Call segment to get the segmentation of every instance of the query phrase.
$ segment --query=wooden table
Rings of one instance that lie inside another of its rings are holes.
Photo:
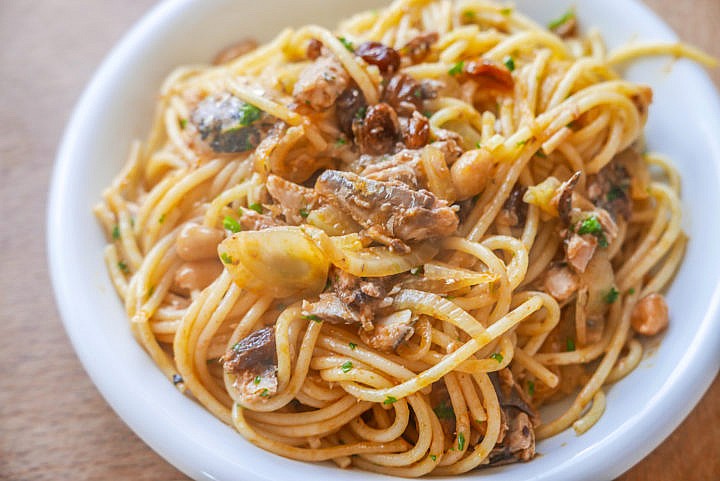
[[[2,0],[0,4],[0,207],[3,225],[0,231],[0,422],[0,480],[61,480],[65,479],[162,480],[187,479],[139,440],[104,402],[81,367],[60,324],[48,278],[44,245],[46,193],[52,164],[61,133],[80,92],[103,57],[124,32],[155,2],[151,0],[114,1],[75,0],[71,2]],[[631,480],[720,479],[720,380],[716,379],[709,392],[677,431],[654,452],[620,479]],[[720,58],[720,0],[646,0],[687,40]],[[720,85],[720,70],[712,73],[716,85]]]

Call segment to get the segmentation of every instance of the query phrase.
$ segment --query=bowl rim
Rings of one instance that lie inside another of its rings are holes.
[[[194,447],[183,446],[179,443],[165,443],[175,427],[163,432],[146,427],[147,415],[139,416],[126,404],[127,399],[119,395],[102,370],[102,364],[92,357],[90,349],[83,342],[79,325],[73,321],[75,314],[72,291],[67,282],[67,263],[63,255],[63,243],[55,242],[48,233],[62,231],[64,201],[72,184],[70,159],[79,148],[80,134],[92,108],[102,97],[105,80],[119,74],[128,58],[156,28],[174,15],[179,13],[198,0],[162,0],[141,17],[110,51],[92,76],[75,107],[65,130],[54,162],[46,213],[46,247],[51,280],[56,301],[64,327],[76,353],[87,373],[106,401],[133,432],[168,462],[189,476],[201,476],[206,479],[215,479],[210,473],[201,471],[180,453],[181,448],[186,451]],[[584,451],[573,460],[573,464],[581,463],[582,471],[575,471],[575,475],[597,476],[599,468],[608,479],[620,475],[647,455],[675,430],[695,406],[720,370],[720,322],[720,283],[716,283],[709,306],[691,342],[694,347],[689,354],[681,359],[652,402],[644,406],[637,415],[606,436],[602,442]],[[656,13],[636,0],[625,0],[629,5],[660,25],[668,38],[677,39],[674,33]],[[717,92],[708,75],[693,64],[695,79],[703,89]],[[717,94],[709,101],[714,120],[720,119],[720,100]],[[567,463],[563,463],[551,472],[543,474],[543,480],[562,474]],[[636,431],[640,425],[643,429],[645,441],[641,445],[629,434]],[[720,155],[714,160],[716,181],[720,186]],[[660,422],[650,422],[661,418],[662,413],[670,410],[678,415]],[[682,398],[670,393],[679,391],[686,393]],[[720,153],[720,141],[715,143],[715,151]],[[247,471],[254,476],[261,473]],[[605,459],[614,459],[611,464]]]

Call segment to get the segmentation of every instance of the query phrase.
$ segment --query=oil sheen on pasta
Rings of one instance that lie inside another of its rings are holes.
[[[246,40],[220,52],[213,65],[176,68],[164,81],[149,139],[132,145],[129,160],[95,210],[110,239],[104,256],[135,336],[171,381],[254,444],[282,456],[404,476],[459,474],[480,467],[532,460],[536,442],[572,426],[580,433],[590,428],[604,411],[604,388],[633,370],[642,356],[641,336],[654,335],[667,325],[669,314],[661,293],[681,261],[686,239],[680,228],[679,177],[666,159],[646,152],[641,137],[653,95],[649,87],[622,80],[615,65],[639,55],[671,53],[711,63],[703,54],[683,45],[640,44],[607,53],[598,31],[581,36],[573,11],[561,16],[548,27],[538,25],[510,7],[488,2],[406,1],[346,19],[334,32],[314,25],[284,31],[265,46]],[[562,398],[573,399],[569,408],[557,419],[540,419],[538,407]]]

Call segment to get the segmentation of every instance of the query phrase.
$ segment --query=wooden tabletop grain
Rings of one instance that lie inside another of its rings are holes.
[[[49,283],[44,245],[46,196],[53,160],[64,125],[86,82],[113,44],[155,2],[151,0],[99,1],[0,0],[0,223],[0,428],[0,480],[177,480],[186,478],[151,450],[125,426],[100,396],[80,365],[61,326]],[[720,380],[716,379],[706,396],[674,434],[644,460],[620,478],[625,481],[701,480],[720,479]],[[646,0],[684,38],[720,58],[720,0]],[[711,74],[716,85],[720,85],[720,70]]]

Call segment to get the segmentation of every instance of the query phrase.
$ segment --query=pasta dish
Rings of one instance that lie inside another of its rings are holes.
[[[109,239],[104,258],[136,338],[171,382],[258,447],[292,459],[333,463],[404,477],[460,474],[477,468],[532,460],[537,442],[571,427],[584,433],[603,415],[606,389],[634,369],[643,357],[642,337],[656,335],[669,324],[669,312],[662,293],[681,262],[687,239],[680,228],[680,178],[666,157],[646,151],[642,133],[652,101],[651,88],[622,79],[619,65],[643,55],[670,54],[713,65],[714,60],[684,44],[635,43],[608,52],[598,30],[581,31],[573,10],[543,27],[511,7],[486,1],[399,0],[383,9],[356,14],[332,30],[312,25],[284,31],[264,46],[246,39],[221,51],[211,65],[183,66],[172,72],[162,85],[149,138],[132,144],[129,159],[94,210]],[[569,407],[556,419],[540,419],[540,407],[567,398]]]

